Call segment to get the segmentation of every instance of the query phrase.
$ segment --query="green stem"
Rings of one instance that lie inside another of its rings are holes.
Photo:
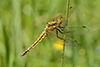
[[[66,20],[67,20],[65,24],[65,26],[68,25],[68,18],[69,8],[69,4],[70,0],[67,0],[66,7]],[[64,58],[65,46],[65,40],[64,42],[62,55],[62,67],[64,66]],[[64,34],[64,39],[66,37]],[[64,28],[64,30],[65,30],[65,29]]]
[[[69,8],[69,4],[70,0],[67,0],[66,9],[66,18],[67,22],[66,20],[66,25],[68,25],[68,20]]]

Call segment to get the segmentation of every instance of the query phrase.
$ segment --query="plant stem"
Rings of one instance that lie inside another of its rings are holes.
[[[71,0],[67,0],[66,7],[66,19],[65,26],[69,25],[68,24],[68,19],[69,7],[69,1]],[[62,67],[64,66],[64,58],[65,46],[65,40],[63,46],[62,59]],[[66,36],[67,35],[64,35],[64,39]],[[65,32],[65,29],[64,30]]]

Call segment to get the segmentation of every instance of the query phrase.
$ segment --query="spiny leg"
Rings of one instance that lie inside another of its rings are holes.
[[[58,33],[58,30],[61,34],[65,34],[66,33],[61,31],[64,31],[60,28],[56,27],[56,33]]]
[[[66,26],[61,25],[57,27],[59,27],[62,31],[64,31],[64,27]]]
[[[56,34],[57,38],[58,38],[67,42],[67,40],[66,39],[73,41],[77,43],[81,46],[81,44],[77,41],[73,39],[69,38],[66,37],[64,40],[63,38],[58,36],[58,31],[60,30],[56,29]]]
[[[65,37],[67,38],[64,38],[72,41],[75,42],[81,46],[81,44],[77,41],[73,39]]]
[[[57,30],[62,34],[74,32],[75,31],[70,31],[64,32],[60,27],[56,27]]]
[[[64,25],[57,26],[63,31],[64,31],[64,27],[68,26],[66,24],[67,21],[64,21]]]
[[[56,34],[57,38],[62,39],[60,40],[64,40],[64,39],[58,36],[58,31],[60,30],[56,29]]]

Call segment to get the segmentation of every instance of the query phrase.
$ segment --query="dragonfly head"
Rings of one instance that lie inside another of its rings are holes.
[[[60,25],[62,22],[62,17],[58,18],[57,19],[57,23]]]

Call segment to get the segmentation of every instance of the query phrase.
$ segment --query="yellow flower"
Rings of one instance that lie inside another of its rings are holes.
[[[54,48],[57,50],[62,50],[63,48],[63,40],[59,39],[57,40],[56,40],[54,44]]]

